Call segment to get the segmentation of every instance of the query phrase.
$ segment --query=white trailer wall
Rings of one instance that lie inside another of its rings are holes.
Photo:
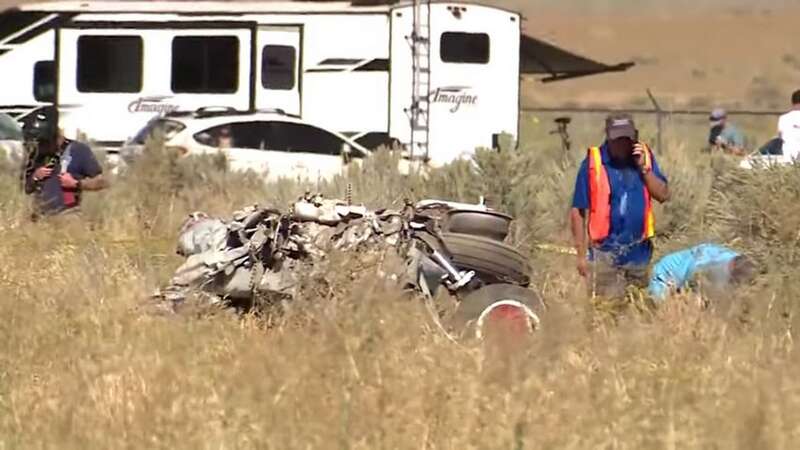
[[[260,55],[264,41],[255,38],[257,48],[250,48],[259,26],[280,25],[299,30],[301,47],[297,80],[300,90],[299,111],[303,119],[337,131],[362,133],[383,132],[408,144],[411,138],[409,114],[413,85],[410,37],[413,27],[413,9],[409,6],[367,11],[299,11],[300,4],[288,4],[296,10],[247,14],[193,14],[147,12],[135,13],[80,13],[73,19],[75,23],[106,22],[104,29],[68,29],[61,40],[59,97],[68,129],[81,128],[93,139],[118,142],[131,135],[161,107],[191,109],[203,106],[229,106],[246,110],[254,101],[257,108],[270,108],[267,101],[281,96],[257,95],[262,87],[262,67],[251,67],[252,55]],[[431,9],[430,30],[430,147],[434,161],[446,161],[463,154],[471,154],[476,147],[490,147],[499,133],[517,134],[519,91],[519,16],[512,12],[477,5],[434,3]],[[225,94],[174,93],[171,88],[171,42],[174,37],[187,35],[235,35],[241,40],[237,92]],[[80,93],[76,86],[76,39],[85,34],[105,35],[116,34],[143,36],[144,62],[142,89],[134,93]],[[53,58],[55,35],[49,30],[21,47],[0,56],[0,67],[18,67],[19,71],[6,71],[0,91],[3,104],[33,104],[33,66],[36,61]],[[488,60],[484,63],[443,61],[441,44],[444,33],[486,35],[489,41]],[[240,28],[228,29],[193,27],[189,23],[240,23]],[[148,107],[141,111],[129,106],[143,99]],[[132,29],[129,23],[144,23],[147,29]],[[127,29],[115,29],[114,23],[128,22]],[[329,60],[350,60],[356,63],[332,64]],[[172,30],[169,24],[185,24]]]
[[[54,59],[54,49],[55,35],[54,31],[48,31],[22,44],[17,45],[11,50],[0,55],[0,67],[2,71],[0,86],[0,105],[34,105],[38,103],[34,97],[33,88],[34,66],[38,61],[48,61]]]
[[[140,28],[128,26],[136,17],[116,16],[116,20],[108,23],[120,22],[119,29],[107,24],[100,28],[86,28],[92,23],[102,23],[101,18],[84,15],[74,28],[64,28],[60,30],[58,97],[61,114],[61,124],[68,137],[75,137],[82,133],[94,140],[112,142],[122,141],[134,134],[147,120],[158,113],[158,108],[175,108],[190,110],[205,106],[223,105],[243,109],[249,108],[251,95],[250,69],[252,32],[246,28],[228,28],[216,29],[181,27],[147,28],[157,26],[157,22]],[[239,66],[235,91],[227,93],[174,92],[171,85],[172,75],[172,44],[175,37],[233,37],[238,39]],[[141,88],[135,92],[81,92],[78,85],[78,43],[81,38],[91,36],[140,37],[142,45],[141,70]],[[239,27],[249,27],[245,21]],[[152,20],[153,16],[143,16]]]
[[[474,153],[477,147],[491,148],[495,137],[503,132],[516,137],[518,130],[519,84],[519,16],[515,13],[477,5],[452,5],[435,3],[431,5],[430,26],[430,121],[429,156],[434,163],[442,163]],[[413,80],[412,50],[407,38],[413,29],[413,8],[405,7],[395,11],[392,16],[392,31],[391,134],[407,144],[411,138],[411,129],[406,110],[411,107]],[[443,50],[442,43],[450,47]],[[488,41],[488,48],[482,47]]]
[[[382,14],[343,14],[339,15],[311,15],[302,17],[304,21],[303,50],[302,115],[304,119],[340,132],[359,131],[373,131],[388,132],[389,71],[364,71],[345,69],[327,69],[319,63],[332,59],[347,59],[368,61],[389,59],[389,17]]]
[[[79,93],[75,87],[74,68],[62,71],[60,102],[68,107],[65,116],[68,129],[79,127],[94,139],[112,141],[127,137],[146,121],[147,117],[127,110],[127,105],[140,98],[163,98],[161,102],[187,109],[203,106],[232,106],[243,110],[249,107],[250,65],[250,37],[246,31],[234,30],[77,30],[71,33],[102,35],[107,34],[140,34],[145,41],[145,78],[142,91],[135,94],[110,93],[104,94]],[[365,14],[280,14],[235,16],[183,16],[167,14],[95,14],[78,16],[76,23],[88,21],[156,21],[177,23],[190,20],[195,22],[245,20],[262,25],[282,25],[295,26],[301,30],[300,72],[297,76],[300,89],[300,115],[307,121],[341,132],[388,132],[389,100],[389,71],[330,70],[318,71],[321,62],[332,59],[347,59],[368,61],[389,59],[389,20],[386,14]],[[239,90],[233,94],[174,94],[170,88],[170,42],[172,37],[189,34],[208,35],[237,35],[241,39],[240,77]],[[75,62],[74,37],[62,43],[61,60]],[[109,123],[90,129],[81,123],[95,123],[99,113],[108,118]],[[254,71],[256,90],[261,89],[261,67]],[[281,105],[256,104],[258,108],[285,108]],[[70,110],[69,105],[85,105]],[[263,50],[256,47],[257,55]]]

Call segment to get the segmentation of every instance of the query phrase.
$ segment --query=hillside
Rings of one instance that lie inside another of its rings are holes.
[[[700,108],[720,104],[733,108],[780,109],[786,108],[791,91],[800,88],[800,55],[793,40],[800,8],[779,5],[770,7],[767,2],[756,9],[722,8],[713,12],[702,8],[687,10],[644,9],[640,8],[590,14],[577,14],[573,11],[553,10],[528,11],[527,31],[571,50],[605,62],[635,61],[637,65],[626,73],[602,75],[544,86],[530,82],[526,84],[526,103],[540,105],[560,105],[572,103],[587,105],[648,105],[645,90],[650,87],[661,99],[670,99],[670,105]]]

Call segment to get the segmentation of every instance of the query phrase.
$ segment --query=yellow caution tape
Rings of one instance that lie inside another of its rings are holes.
[[[543,243],[541,244],[534,244],[533,247],[540,250],[552,252],[556,253],[573,255],[577,256],[577,252],[574,248],[556,245]]]

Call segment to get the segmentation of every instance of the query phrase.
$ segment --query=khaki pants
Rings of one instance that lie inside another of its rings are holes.
[[[611,254],[595,251],[593,256],[593,261],[590,261],[591,279],[590,292],[593,296],[599,296],[609,298],[617,298],[624,297],[627,287],[632,285],[638,287],[643,288],[648,285],[648,281],[649,269],[647,265],[635,266],[618,266],[614,264],[614,258]]]

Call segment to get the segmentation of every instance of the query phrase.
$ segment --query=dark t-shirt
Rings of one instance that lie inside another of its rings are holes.
[[[39,194],[40,208],[43,214],[53,214],[80,205],[80,193],[75,191],[69,191],[62,188],[58,175],[65,169],[77,180],[96,177],[102,173],[102,168],[91,150],[86,144],[74,141],[69,143],[61,156],[61,165],[54,168],[53,175],[42,181],[41,190]],[[65,203],[65,199],[74,201],[69,204]]]

